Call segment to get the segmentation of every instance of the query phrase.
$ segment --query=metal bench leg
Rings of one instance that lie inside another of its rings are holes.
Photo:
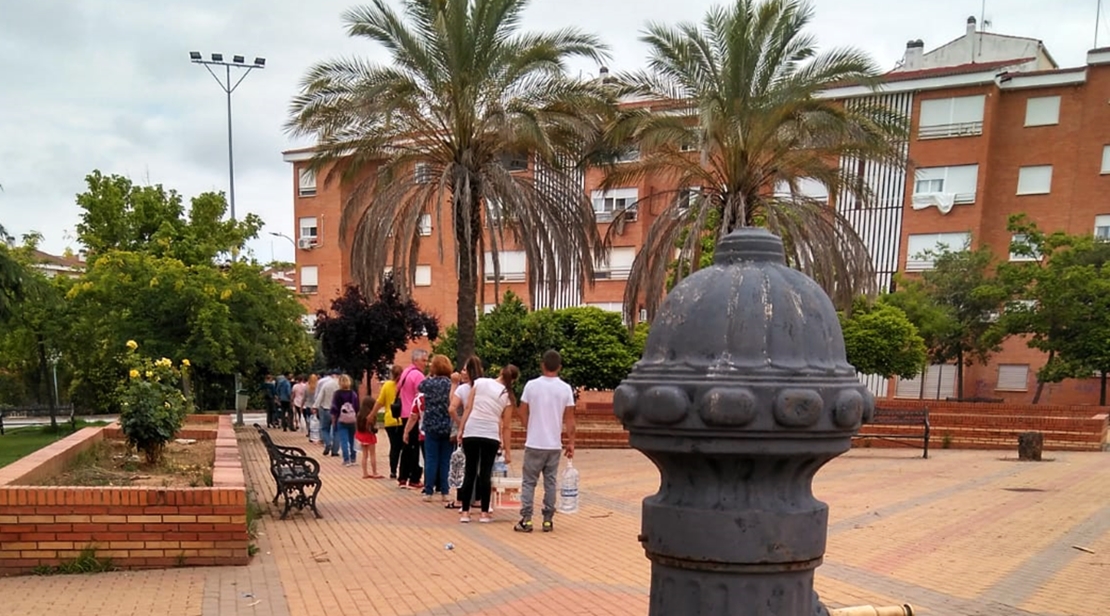
[[[314,488],[311,495],[309,496],[307,501],[309,506],[317,519],[322,518],[322,516],[317,508],[316,502],[317,496],[322,486],[322,481],[318,481],[314,484]]]

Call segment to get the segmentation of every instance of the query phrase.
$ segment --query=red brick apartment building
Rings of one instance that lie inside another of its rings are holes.
[[[1007,218],[1023,212],[1044,229],[1110,236],[1110,48],[1089,51],[1085,67],[1060,68],[1039,40],[980,31],[970,17],[964,35],[925,54],[923,41],[910,41],[900,65],[887,74],[879,92],[856,86],[841,87],[824,94],[848,103],[874,98],[907,114],[913,122],[905,148],[914,166],[909,170],[847,160],[841,164],[857,166],[878,197],[878,204],[865,209],[848,202],[832,204],[848,218],[869,246],[882,288],[889,288],[896,272],[920,272],[932,264],[919,258],[923,251],[938,244],[992,247],[1000,260],[1010,258]],[[341,184],[320,182],[306,167],[312,150],[290,150],[283,155],[293,168],[294,212],[299,248],[295,256],[307,308],[326,308],[350,278],[350,261],[337,234],[346,190]],[[651,206],[642,206],[635,220],[626,223],[614,242],[610,259],[583,294],[567,288],[553,306],[586,305],[620,312],[629,268],[643,237],[658,212]],[[1027,348],[1023,340],[1011,338],[988,365],[966,369],[966,395],[1029,402],[1043,355]],[[457,287],[449,238],[441,262],[434,241],[423,242],[412,295],[421,305],[437,313],[446,324],[454,319]],[[601,171],[588,169],[580,180],[594,204],[602,234],[608,230],[610,213],[653,193],[673,189],[664,178],[647,178],[640,184],[601,193]],[[868,382],[877,396],[937,399],[955,395],[955,366],[930,366],[923,379]],[[1046,386],[1042,402],[1061,404],[1095,404],[1098,398],[1097,378]],[[501,255],[501,287],[529,299],[523,253],[508,247]],[[495,301],[491,274],[487,274],[483,309],[489,310]],[[430,236],[437,232],[429,216],[420,233]],[[810,196],[823,197],[822,186],[803,188]],[[548,304],[537,293],[532,302],[539,308]]]

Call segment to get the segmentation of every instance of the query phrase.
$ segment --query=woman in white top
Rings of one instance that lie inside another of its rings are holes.
[[[491,522],[490,505],[492,468],[502,443],[508,443],[515,397],[511,388],[520,374],[516,366],[509,365],[502,369],[498,379],[480,378],[473,381],[465,412],[462,418],[459,436],[462,442],[466,460],[464,480],[460,492],[462,507],[460,522],[466,523],[470,522],[469,511],[475,493],[481,500],[481,523]],[[505,462],[510,462],[510,451],[504,449]]]
[[[459,431],[462,425],[461,418],[469,400],[469,395],[474,381],[484,376],[482,362],[476,355],[472,355],[452,378],[456,383],[451,393],[450,400],[449,413],[453,422],[451,439],[454,446],[461,447],[462,445]],[[444,508],[451,509],[460,509],[462,504],[461,495],[461,486],[456,492],[456,499],[448,503]]]

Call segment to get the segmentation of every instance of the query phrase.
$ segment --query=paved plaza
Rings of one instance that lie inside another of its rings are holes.
[[[582,508],[578,514],[556,517],[556,533],[523,535],[511,531],[516,512],[498,511],[494,524],[459,524],[455,513],[384,480],[363,480],[358,468],[343,468],[339,458],[322,458],[321,521],[299,513],[282,522],[268,512],[259,526],[259,553],[249,566],[0,579],[0,613],[8,616],[79,615],[86,616],[287,615],[646,614],[649,565],[638,542],[640,499],[657,489],[658,472],[640,453],[628,450],[583,450],[575,460],[582,473]],[[912,603],[923,614],[938,616],[1095,615],[1110,603],[1110,454],[1051,452],[1047,463],[1019,463],[1002,453],[938,450],[929,461],[909,449],[857,449],[825,466],[814,483],[817,495],[831,505],[829,540],[825,563],[818,571],[817,589],[830,606]],[[272,497],[265,451],[251,430],[239,434],[249,484],[263,503]],[[276,433],[278,444],[308,445],[303,436]]]

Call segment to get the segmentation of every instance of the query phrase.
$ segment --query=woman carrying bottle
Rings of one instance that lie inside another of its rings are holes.
[[[473,498],[477,496],[481,502],[481,513],[480,522],[487,523],[493,519],[490,514],[491,476],[494,462],[502,443],[508,443],[512,412],[516,400],[512,390],[520,371],[512,364],[502,369],[498,379],[480,378],[473,382],[459,434],[466,459],[466,466],[463,484],[459,494],[463,505],[459,522],[466,523],[470,521],[469,512]],[[507,448],[503,451],[506,463],[511,462],[511,452]]]

